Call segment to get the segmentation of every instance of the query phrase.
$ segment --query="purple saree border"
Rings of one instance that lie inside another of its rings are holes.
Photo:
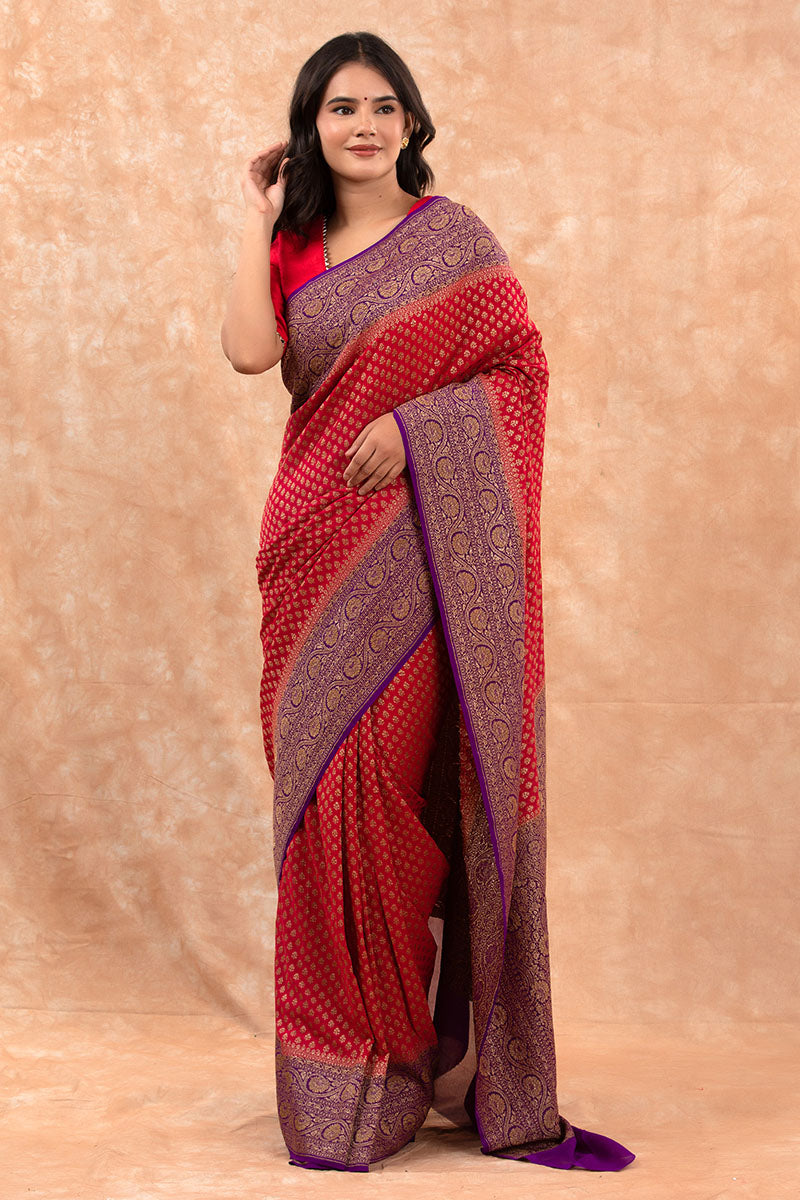
[[[456,654],[450,636],[443,596],[427,531],[427,520],[422,508],[415,466],[408,436],[396,408],[393,412],[405,449],[407,462],[417,503],[418,511],[432,579],[449,656],[478,776],[500,885],[504,946],[507,939],[507,919],[504,882],[495,830],[490,805],[487,801],[488,788],[477,749],[477,742],[469,715]],[[476,1069],[489,1031],[499,989],[496,989],[485,1025],[481,1043],[476,1052]],[[482,1146],[486,1147],[487,1143],[481,1121],[476,1108],[475,1121]]]
[[[439,195],[434,195],[426,198],[426,203],[414,208],[409,212],[384,236],[361,251],[313,276],[300,285],[286,296],[286,301],[298,295],[309,285],[323,276],[328,276],[339,268],[352,263],[378,246],[392,236],[408,221],[428,208],[433,201],[445,198]]]
[[[436,622],[436,614],[425,626],[422,631],[413,641],[401,658],[392,666],[366,699],[349,722],[322,765],[301,806],[298,814],[290,829],[286,839],[286,847],[278,875],[279,884],[289,847],[304,818],[307,809],[314,795],[320,780],[348,735],[375,700],[402,668],[428,635]]]
[[[498,874],[503,912],[504,936],[507,931],[507,920],[505,898],[505,883],[501,868],[499,850],[491,809],[487,801],[488,787],[478,751],[477,741],[469,714],[455,650],[450,636],[443,596],[427,531],[427,521],[422,507],[417,477],[409,440],[398,410],[394,408],[393,415],[400,430],[417,504],[424,543],[428,557],[429,566],[451,664],[479,780]]]
[[[309,1155],[295,1154],[290,1154],[289,1164],[309,1169],[330,1170],[365,1173],[369,1172],[369,1164],[343,1164],[334,1160],[329,1160]]]
[[[386,1153],[370,1160],[368,1164],[347,1164],[311,1155],[290,1154],[289,1164],[314,1169],[327,1170],[336,1170],[347,1172],[367,1173],[373,1165],[383,1162],[397,1154],[398,1150],[393,1149]],[[409,1145],[417,1139],[414,1134],[405,1145]]]

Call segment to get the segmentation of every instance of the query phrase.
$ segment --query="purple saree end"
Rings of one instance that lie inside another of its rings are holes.
[[[572,1126],[575,1135],[552,1147],[522,1156],[518,1160],[559,1169],[577,1168],[592,1171],[621,1171],[637,1157],[634,1153],[615,1140],[604,1135]],[[516,1157],[502,1152],[496,1152],[498,1157]]]
[[[368,1172],[368,1164],[347,1165],[342,1163],[310,1156],[292,1154],[289,1159],[289,1164],[309,1169],[349,1171],[354,1172]]]

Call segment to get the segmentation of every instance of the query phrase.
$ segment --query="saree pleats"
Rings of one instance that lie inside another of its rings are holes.
[[[288,850],[281,879],[276,931],[276,1030],[278,1046],[278,1096],[280,1123],[294,1162],[359,1168],[402,1147],[423,1121],[431,1101],[437,1039],[427,999],[437,946],[427,923],[448,873],[447,859],[419,819],[425,801],[422,791],[453,679],[439,621],[346,738],[326,770]]]
[[[279,889],[276,937],[277,1078],[281,1126],[294,1163],[361,1171],[411,1140],[432,1103],[474,1125],[484,1152],[564,1169],[621,1170],[636,1156],[614,1140],[570,1125],[557,1106],[546,901],[545,684],[539,518],[548,373],[539,333],[528,314],[525,295],[496,239],[470,209],[436,196],[368,250],[312,279],[286,299],[288,339],[281,372],[293,399],[279,465],[265,508],[257,564],[263,602],[261,715],[267,760],[274,779],[274,857]],[[389,412],[400,430],[408,467],[387,487],[360,497],[343,483],[346,449],[369,422]]]

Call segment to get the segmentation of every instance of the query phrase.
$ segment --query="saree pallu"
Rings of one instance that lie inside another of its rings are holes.
[[[362,1171],[412,1140],[432,1105],[477,1129],[483,1152],[558,1167],[618,1171],[636,1156],[612,1139],[572,1126],[557,1110],[545,885],[545,697],[539,521],[548,371],[539,333],[528,314],[525,295],[495,237],[469,208],[435,196],[372,247],[306,282],[286,300],[288,339],[281,370],[292,399],[278,469],[264,509],[257,566],[263,604],[261,714],[267,762],[274,780],[274,857],[279,889],[276,925],[276,1064],[279,1119],[292,1164]],[[345,451],[368,422],[390,411],[398,423],[408,467],[388,487],[360,496],[344,483]]]

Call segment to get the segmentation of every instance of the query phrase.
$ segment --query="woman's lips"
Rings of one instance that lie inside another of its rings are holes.
[[[348,147],[349,151],[357,156],[364,157],[371,157],[380,152],[380,147],[374,146],[368,147]]]

